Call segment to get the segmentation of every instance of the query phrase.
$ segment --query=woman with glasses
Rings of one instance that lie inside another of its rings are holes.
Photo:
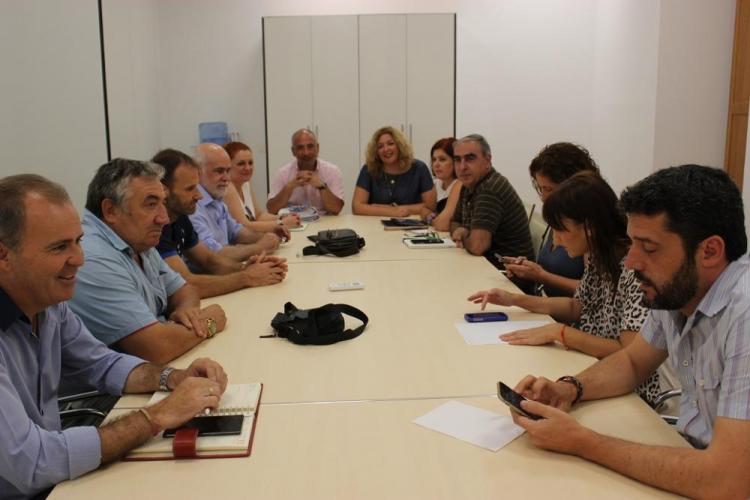
[[[366,163],[362,168],[356,183],[352,204],[352,210],[355,215],[372,215],[394,217],[406,217],[410,215],[426,215],[436,208],[436,192],[432,178],[426,165],[422,162],[413,158],[412,149],[401,132],[392,127],[388,126],[377,129],[367,146]]]
[[[500,335],[501,339],[513,345],[541,345],[557,342],[567,349],[573,349],[601,359],[621,349],[633,341],[645,321],[648,311],[642,304],[643,293],[633,271],[625,268],[625,259],[630,243],[626,230],[626,220],[618,205],[617,197],[609,185],[595,172],[580,172],[561,184],[548,196],[543,208],[544,219],[552,227],[554,242],[565,250],[570,257],[583,257],[586,263],[584,273],[573,297],[542,297],[508,292],[498,289],[477,292],[467,299],[483,306],[489,303],[505,306],[517,306],[533,312],[550,315],[559,322]],[[658,377],[655,372],[636,390],[642,398],[651,404],[660,391]]]
[[[536,263],[521,257],[503,259],[508,275],[537,283],[537,288],[548,296],[572,296],[583,273],[584,263],[581,257],[570,257],[563,248],[554,245],[551,231],[548,227],[538,254]],[[579,172],[589,171],[599,175],[599,168],[585,148],[568,142],[561,142],[545,146],[532,161],[529,170],[533,186],[544,203],[560,184]]]

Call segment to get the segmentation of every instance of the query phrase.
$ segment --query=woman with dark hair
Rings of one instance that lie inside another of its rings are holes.
[[[254,163],[253,152],[249,146],[239,141],[228,142],[223,146],[231,159],[230,178],[230,186],[223,200],[227,206],[230,213],[238,222],[255,231],[266,232],[272,232],[277,226],[282,224],[288,228],[298,227],[300,223],[299,215],[290,214],[280,218],[275,215],[262,211],[261,207],[256,201],[252,188],[251,181],[254,170]]]
[[[438,140],[432,147],[430,152],[432,172],[437,192],[437,210],[424,217],[437,231],[448,231],[458,200],[461,188],[461,184],[457,179],[455,171],[453,156],[453,145],[455,138],[449,137]]]
[[[641,303],[643,293],[632,271],[624,268],[624,261],[629,245],[624,214],[619,210],[617,197],[609,185],[595,172],[581,172],[562,183],[548,198],[543,209],[544,220],[553,228],[555,244],[562,246],[571,257],[583,256],[586,263],[584,273],[573,297],[540,297],[507,292],[499,289],[477,292],[469,297],[470,301],[482,304],[482,309],[488,303],[506,306],[518,306],[533,312],[550,315],[559,322],[536,328],[522,330],[502,335],[501,339],[513,345],[539,345],[557,342],[567,349],[574,349],[601,359],[619,350],[632,341],[642,326],[648,311]],[[657,373],[653,373],[636,392],[650,404],[660,391]],[[577,327],[568,326],[575,322]]]
[[[553,244],[552,233],[548,227],[543,236],[536,263],[524,258],[507,258],[504,263],[509,275],[537,283],[538,292],[542,290],[548,296],[572,296],[583,273],[584,266],[582,257],[569,257],[563,248]],[[544,147],[531,162],[529,170],[533,185],[543,204],[561,183],[579,172],[588,171],[598,174],[599,169],[587,150],[581,146],[566,142],[559,142]]]
[[[422,162],[413,158],[412,149],[401,132],[388,125],[377,130],[368,144],[366,155],[366,163],[362,168],[356,183],[352,204],[352,210],[355,215],[373,215],[395,217],[406,217],[410,215],[425,215],[436,208],[436,191],[427,166]]]

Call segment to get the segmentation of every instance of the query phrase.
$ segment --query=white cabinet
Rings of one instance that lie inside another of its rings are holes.
[[[450,14],[321,16],[303,17],[264,17],[264,55],[266,102],[266,123],[269,182],[278,168],[291,161],[290,136],[297,128],[308,127],[317,133],[321,147],[320,157],[341,167],[344,183],[344,197],[348,211],[358,172],[364,161],[367,143],[375,130],[384,125],[391,125],[402,130],[412,142],[416,157],[428,162],[429,149],[436,139],[454,134],[455,56],[455,15]]]

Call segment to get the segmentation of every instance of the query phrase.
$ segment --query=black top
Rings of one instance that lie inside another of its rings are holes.
[[[190,220],[187,215],[181,215],[173,222],[164,226],[160,240],[157,249],[163,259],[176,255],[178,255],[182,258],[185,251],[190,249],[199,243],[199,238]]]

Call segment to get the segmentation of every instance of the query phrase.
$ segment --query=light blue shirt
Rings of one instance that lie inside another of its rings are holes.
[[[706,447],[711,441],[715,417],[722,417],[750,421],[750,262],[746,256],[729,264],[700,302],[694,313],[686,319],[677,311],[652,310],[642,329],[643,338],[656,348],[669,351],[669,359],[679,378],[682,388],[682,394],[678,430],[690,438],[696,446]]]
[[[101,391],[120,396],[129,372],[144,361],[135,357],[113,352],[93,337],[65,303],[55,304],[39,314],[39,332],[34,336],[29,322],[4,291],[0,289],[0,425],[3,434],[0,440],[0,499],[26,498],[67,479],[73,479],[98,467],[101,461],[101,443],[96,427],[77,427],[61,430],[57,396],[61,377],[73,377],[94,386]]]
[[[196,211],[189,218],[202,243],[215,252],[219,252],[224,246],[235,243],[238,232],[244,227],[229,214],[226,204],[220,199],[213,198],[200,184],[198,187],[204,198],[198,201]]]
[[[88,210],[84,210],[83,224],[84,236],[82,242],[85,258],[84,264],[78,271],[74,296],[69,305],[94,335],[107,345],[112,345],[121,339],[158,321],[165,321],[169,297],[185,284],[185,280],[165,263],[154,247],[140,254],[143,268],[134,261],[134,250],[108,226]]]

